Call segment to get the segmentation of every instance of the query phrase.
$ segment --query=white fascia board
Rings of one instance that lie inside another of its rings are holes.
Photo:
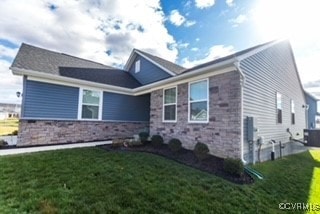
[[[129,71],[129,69],[131,65],[135,55],[136,55],[135,50],[136,49],[133,49],[129,57],[129,58],[126,63],[124,67],[125,72],[126,71]]]
[[[25,69],[15,68],[11,67],[10,69],[12,70],[13,74],[18,75],[23,75],[27,76],[27,80],[31,80],[43,82],[54,84],[69,86],[74,87],[78,87],[90,88],[92,89],[105,91],[123,94],[129,95],[133,95],[132,89],[116,86],[105,84],[92,82],[84,80],[82,80],[66,77],[34,71]]]

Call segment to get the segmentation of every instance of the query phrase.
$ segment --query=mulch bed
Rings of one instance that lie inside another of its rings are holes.
[[[254,180],[249,174],[245,173],[241,176],[237,176],[226,173],[223,169],[223,159],[221,158],[210,155],[206,160],[200,161],[198,159],[194,154],[193,151],[182,148],[180,151],[176,152],[171,151],[167,144],[164,144],[156,148],[151,145],[152,144],[147,144],[142,146],[128,147],[115,147],[111,144],[107,145],[103,145],[99,147],[108,151],[112,151],[135,152],[145,152],[154,154],[162,156],[188,166],[213,174],[220,177],[237,184],[250,184],[254,182]]]

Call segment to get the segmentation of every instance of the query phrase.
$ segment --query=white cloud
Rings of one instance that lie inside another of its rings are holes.
[[[312,94],[320,99],[320,73],[316,71],[318,71],[318,64],[320,57],[320,51],[319,53],[320,47],[315,43],[314,42],[314,47],[308,47],[308,53],[299,54],[299,53],[295,54],[296,56],[296,62],[300,77],[303,84],[306,90]],[[292,44],[294,50],[295,46],[296,48],[298,53],[299,48]]]
[[[22,77],[14,76],[9,69],[10,63],[4,60],[0,60],[0,86],[1,84],[0,91],[0,102],[3,103],[18,103],[22,100],[16,97],[16,92],[18,91],[22,92]]]
[[[277,0],[262,0],[257,3],[252,11],[252,14],[255,24],[254,28],[261,39],[265,41],[281,38],[285,38],[289,39],[292,46],[296,62],[302,83],[305,84],[312,81],[320,80],[319,64],[320,54],[320,31],[315,27],[319,25],[320,15],[319,11],[320,5],[320,1],[316,0],[308,0],[308,2],[284,0],[279,1]],[[320,92],[320,87],[312,87],[313,90]],[[309,86],[306,90],[311,90]]]
[[[179,41],[177,44],[177,47],[180,48],[187,48],[189,45],[189,43],[184,43]]]
[[[196,7],[202,9],[211,7],[215,4],[215,0],[195,0],[195,3]]]
[[[196,21],[194,20],[189,20],[185,22],[184,26],[186,27],[190,27],[196,24]]]
[[[240,14],[240,15],[233,19],[229,19],[228,21],[233,24],[233,27],[236,27],[248,20],[247,16],[243,14]]]
[[[178,10],[172,10],[170,13],[169,17],[168,18],[171,23],[176,26],[180,26],[183,25],[185,27],[190,27],[196,24],[196,21],[194,20],[187,20],[183,15],[182,16]]]
[[[195,47],[191,48],[191,51],[195,51],[193,52],[199,51],[199,48]]]
[[[1,56],[3,57],[14,58],[18,50],[17,48],[15,49],[9,48],[0,44],[0,58]]]
[[[19,46],[23,42],[49,49],[58,51],[110,65],[123,66],[133,48],[147,50],[154,54],[172,61],[176,60],[178,52],[175,39],[169,33],[164,25],[166,18],[160,4],[160,0],[132,0],[128,1],[122,0],[117,1],[109,0],[89,1],[67,0],[69,1],[61,0],[54,1],[55,9],[50,9],[51,4],[49,0],[31,0],[27,1],[19,0],[14,1],[8,0],[2,0],[0,4],[0,13],[2,18],[0,20],[0,38],[5,39]],[[0,59],[4,57],[12,57],[15,50],[1,46],[0,49]],[[111,51],[110,57],[105,52],[109,50]]]
[[[226,4],[230,7],[233,7],[234,5],[234,0],[226,0]]]
[[[188,58],[183,58],[182,61],[182,66],[189,68],[200,64],[204,63],[220,58],[231,54],[235,52],[234,48],[233,46],[215,45],[216,46],[212,46],[202,59],[191,60]]]
[[[169,18],[170,22],[175,25],[178,26],[182,25],[186,20],[186,18],[180,14],[178,10],[172,10],[170,13]]]
[[[26,1],[20,0],[15,1],[3,0],[0,4],[0,13],[3,17],[0,21],[0,38],[5,38],[17,44],[25,42],[51,49],[98,61],[107,64],[124,64],[131,51],[134,47],[142,49],[147,48],[151,49],[161,56],[166,56],[174,62],[177,56],[177,50],[171,50],[167,48],[167,44],[175,43],[174,37],[170,35],[164,25],[165,17],[161,7],[159,0],[145,0],[117,1],[107,0],[97,1],[57,0],[54,4],[58,7],[54,11],[50,10],[48,0],[39,1],[35,0]],[[110,49],[113,53],[109,56],[105,55],[105,51]]]

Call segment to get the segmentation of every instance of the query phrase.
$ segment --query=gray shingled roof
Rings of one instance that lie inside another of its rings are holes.
[[[65,67],[61,67],[60,70],[60,75],[63,76],[73,78],[90,81],[93,82],[100,83],[117,86],[128,88],[135,88],[141,86],[141,85],[138,81],[125,71],[120,70],[116,69],[109,69],[87,68],[77,68]]]
[[[187,69],[183,67],[174,63],[159,57],[153,55],[143,51],[139,50],[136,49],[136,51],[141,53],[149,58],[154,62],[155,62],[168,70],[176,74],[179,74],[183,72],[183,71]]]
[[[20,48],[17,55],[12,64],[11,68],[18,68],[47,73],[50,74],[64,76],[73,78],[78,79],[102,83],[130,88],[134,88],[140,86],[140,83],[131,76],[128,72],[98,63],[69,55],[48,50],[26,44],[23,43]]]

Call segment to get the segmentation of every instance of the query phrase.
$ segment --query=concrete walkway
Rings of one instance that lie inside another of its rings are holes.
[[[26,153],[30,153],[37,152],[54,150],[67,149],[77,148],[86,147],[94,147],[100,145],[110,144],[113,142],[111,141],[102,141],[98,142],[80,143],[69,144],[61,145],[42,146],[25,148],[21,148],[17,147],[18,148],[5,149],[1,149],[0,152],[0,156],[10,155]]]

